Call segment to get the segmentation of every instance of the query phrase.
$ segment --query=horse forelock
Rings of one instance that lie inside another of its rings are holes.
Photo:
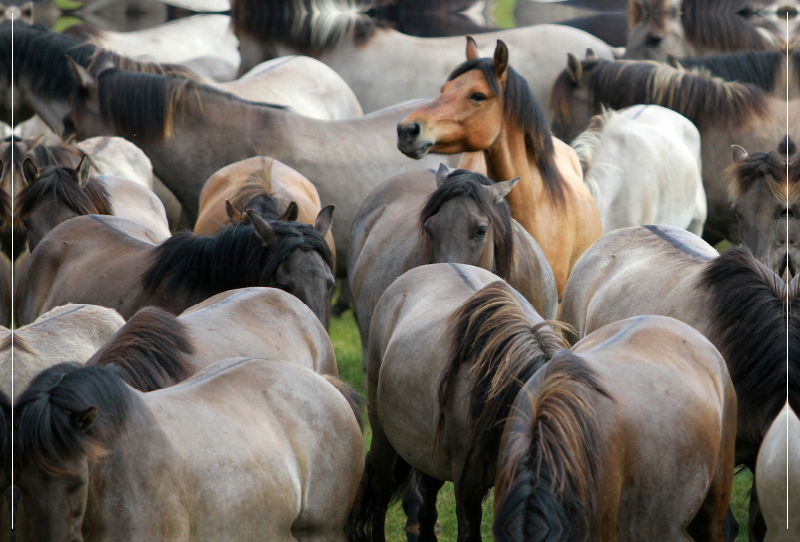
[[[268,221],[278,238],[274,245],[266,246],[251,225],[228,226],[219,230],[212,236],[198,235],[189,230],[177,233],[153,249],[151,256],[151,264],[142,278],[145,291],[152,292],[162,285],[170,290],[182,290],[192,295],[210,296],[223,291],[262,285],[264,279],[273,275],[280,264],[296,249],[318,252],[329,267],[333,269],[333,255],[324,238],[309,225],[295,222]]]
[[[503,97],[504,118],[515,125],[523,132],[527,151],[537,165],[545,187],[545,192],[552,203],[558,207],[565,204],[566,193],[570,191],[555,163],[555,151],[549,126],[543,110],[528,85],[527,81],[510,66],[508,66]],[[460,65],[449,75],[447,80],[451,81],[469,71],[477,69],[481,71],[494,94],[499,96],[501,88],[493,67],[493,59],[489,58],[470,59]]]
[[[515,251],[513,230],[510,211],[506,202],[495,203],[482,187],[496,184],[483,175],[465,170],[455,170],[449,174],[445,182],[428,197],[420,212],[418,222],[419,234],[423,244],[423,250],[429,254],[430,248],[429,240],[424,230],[424,225],[427,220],[438,213],[446,202],[458,197],[467,197],[475,201],[480,208],[486,215],[495,233],[494,244],[494,259],[496,270],[491,270],[507,281],[513,269],[516,255]]]
[[[789,161],[787,179],[787,159],[775,150],[768,152],[755,152],[728,167],[725,172],[725,176],[728,180],[729,192],[732,200],[736,199],[759,183],[765,183],[774,197],[779,201],[794,201],[800,197],[800,154],[795,154]]]
[[[97,178],[91,177],[84,187],[80,187],[73,176],[74,169],[60,166],[48,166],[42,170],[41,174],[36,181],[27,185],[18,193],[15,203],[15,222],[20,222],[34,210],[36,206],[46,199],[51,198],[59,205],[64,205],[79,215],[97,214],[112,215],[111,199],[103,184]]]
[[[467,370],[471,384],[469,415],[470,434],[467,439],[468,454],[465,462],[469,466],[480,452],[492,454],[497,450],[487,449],[483,444],[499,442],[502,425],[522,384],[560,349],[565,346],[563,338],[548,328],[554,322],[543,322],[532,325],[511,287],[503,281],[496,281],[479,290],[451,315],[448,325],[448,332],[451,338],[450,359],[440,378],[437,391],[438,410],[434,441],[437,446],[444,433],[447,408],[452,406],[456,380],[461,370]]]
[[[275,159],[261,157],[261,167],[249,176],[230,200],[232,207],[242,213],[251,208],[257,211],[262,218],[277,220],[285,209],[282,201],[276,197],[272,191],[272,166]]]
[[[734,247],[708,262],[697,285],[711,294],[711,331],[715,342],[726,361],[739,399],[740,408],[749,413],[765,407],[770,422],[784,404],[776,399],[786,388],[786,327],[788,291],[781,278],[761,263],[744,247]],[[793,352],[800,352],[800,330],[790,330],[789,343],[790,365],[799,363]]]
[[[67,463],[85,456],[90,462],[106,454],[109,446],[122,434],[131,406],[131,393],[122,380],[109,367],[84,367],[78,364],[62,363],[49,368],[37,375],[16,402],[14,415],[17,429],[14,434],[15,453],[20,459],[23,466],[29,465],[54,475],[68,472]],[[93,407],[97,409],[96,420],[86,429],[81,431],[75,426],[80,416]]]

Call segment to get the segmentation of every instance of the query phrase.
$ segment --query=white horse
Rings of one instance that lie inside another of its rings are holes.
[[[765,542],[787,542],[800,540],[800,480],[800,419],[787,403],[773,422],[765,436],[758,455],[756,466],[756,478],[755,482],[760,505],[767,527]],[[789,485],[787,493],[787,480]]]
[[[149,190],[153,190],[153,171],[151,162],[145,153],[134,144],[121,137],[102,136],[86,139],[76,144],[77,148],[91,157],[92,171],[93,175],[107,175],[122,178],[145,187]]]
[[[357,117],[363,115],[358,99],[345,81],[334,70],[317,60],[304,56],[286,56],[261,63],[237,80],[224,83],[210,84],[246,100],[282,105],[299,114],[323,120],[336,120]]]
[[[671,110],[655,105],[637,105],[617,111],[607,111],[593,118],[589,128],[572,142],[584,171],[584,181],[592,194],[600,211],[604,233],[624,227],[646,225],[670,225],[701,235],[707,214],[707,204],[702,179],[700,135],[696,127],[685,117]]]

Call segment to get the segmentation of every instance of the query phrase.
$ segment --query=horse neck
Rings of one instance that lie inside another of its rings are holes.
[[[512,216],[529,232],[535,231],[533,208],[538,208],[545,195],[544,183],[538,168],[531,158],[526,145],[524,132],[516,125],[505,122],[497,139],[484,153],[489,177],[497,182],[502,182],[519,176],[521,178],[506,197]]]

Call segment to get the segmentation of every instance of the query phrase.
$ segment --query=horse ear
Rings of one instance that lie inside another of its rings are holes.
[[[493,199],[494,203],[500,203],[506,197],[513,187],[520,179],[520,177],[517,177],[508,181],[497,183],[493,185],[487,187]]]
[[[83,153],[79,164],[75,170],[73,175],[80,188],[84,188],[90,179],[91,161],[87,153]]]
[[[251,209],[247,209],[245,213],[250,219],[258,236],[261,238],[265,246],[270,246],[275,244],[278,240],[278,236],[274,230],[267,221],[262,218],[257,212]]]
[[[738,145],[731,145],[732,153],[732,160],[734,164],[735,164],[746,158],[748,155],[747,151],[742,147]]]
[[[23,177],[27,184],[31,184],[37,181],[39,177],[39,170],[30,157],[26,157],[23,162],[22,167],[23,173]]]
[[[675,56],[671,54],[667,54],[666,60],[667,64],[675,69],[682,69],[682,66],[679,61]]]
[[[494,56],[494,60],[493,63],[495,73],[499,79],[504,76],[508,67],[509,55],[507,45],[501,40],[497,40],[497,44]]]
[[[95,77],[100,77],[98,76],[107,70],[115,67],[114,61],[110,55],[105,51],[100,51],[94,59],[91,65],[92,71],[96,74]]]
[[[283,214],[279,217],[278,221],[290,222],[297,221],[299,214],[299,207],[295,201],[291,201],[286,209]]]
[[[449,174],[449,168],[445,165],[441,163],[436,174],[436,182],[437,188],[440,188],[444,183],[446,179]]]
[[[234,208],[230,201],[226,199],[225,202],[226,210],[226,214],[231,223],[236,224],[240,221],[242,216],[240,212]]]
[[[95,422],[98,412],[97,407],[93,406],[82,412],[75,412],[70,416],[72,424],[77,431],[84,432]]]
[[[67,60],[70,65],[77,80],[81,87],[85,89],[95,89],[95,79],[87,69],[80,65],[68,55],[65,55]]]
[[[567,66],[568,72],[574,84],[579,84],[582,74],[582,66],[581,62],[575,54],[568,52],[568,59]]]
[[[476,42],[473,37],[468,35],[466,38],[467,42],[466,51],[466,56],[467,60],[473,60],[479,58],[478,47]]]
[[[585,60],[597,60],[598,57],[596,52],[593,48],[589,47],[586,49],[585,56]]]
[[[313,229],[323,237],[328,233],[332,224],[332,219],[335,206],[333,205],[326,205],[319,213],[315,220]]]

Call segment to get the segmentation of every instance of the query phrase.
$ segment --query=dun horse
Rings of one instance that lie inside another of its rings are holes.
[[[642,316],[610,324],[589,334],[569,351],[560,351],[525,383],[515,400],[501,440],[495,489],[494,539],[499,542],[561,540],[659,540],[676,542],[690,540],[723,541],[723,524],[733,486],[736,421],[736,394],[722,356],[704,336],[684,323],[662,316]]]
[[[37,540],[81,539],[86,541],[171,539],[197,542],[274,540],[287,542],[298,539],[345,541],[344,525],[357,491],[363,465],[363,437],[351,406],[340,391],[345,385],[290,362],[246,358],[219,361],[179,385],[146,394],[127,386],[111,367],[59,364],[39,374],[23,393],[15,407],[17,461],[14,482],[23,492],[17,521],[20,531]]]
[[[499,40],[493,59],[479,58],[476,42],[467,37],[467,60],[450,74],[439,98],[408,116],[397,127],[399,150],[418,160],[430,152],[449,154],[463,152],[483,151],[490,179],[507,179],[519,176],[520,180],[506,198],[513,216],[533,237],[542,249],[553,269],[560,297],[572,266],[585,249],[602,234],[602,225],[597,207],[589,191],[582,181],[582,174],[575,152],[567,145],[551,137],[542,111],[523,78],[509,66],[507,46]]]
[[[555,319],[558,301],[554,275],[542,251],[530,235],[511,217],[504,199],[516,180],[496,184],[480,174],[459,170],[449,173],[444,165],[436,174],[427,170],[402,174],[386,181],[371,194],[356,218],[350,240],[348,270],[356,319],[360,330],[364,363],[366,368],[369,329],[374,309],[386,289],[401,275],[412,268],[431,263],[460,263],[478,266],[491,271],[507,281],[529,301],[544,318]]]
[[[211,237],[184,231],[157,245],[147,241],[147,230],[129,221],[109,216],[92,215],[73,218],[56,227],[36,248],[31,256],[27,280],[18,288],[17,321],[24,325],[52,307],[71,302],[88,303],[114,308],[127,319],[143,306],[154,305],[176,314],[220,292],[250,286],[275,286],[293,294],[307,304],[325,326],[334,282],[332,271],[333,257],[323,237],[330,227],[333,209],[329,206],[321,211],[313,227],[295,222],[266,221],[253,211],[248,212],[252,225],[229,226]]]

